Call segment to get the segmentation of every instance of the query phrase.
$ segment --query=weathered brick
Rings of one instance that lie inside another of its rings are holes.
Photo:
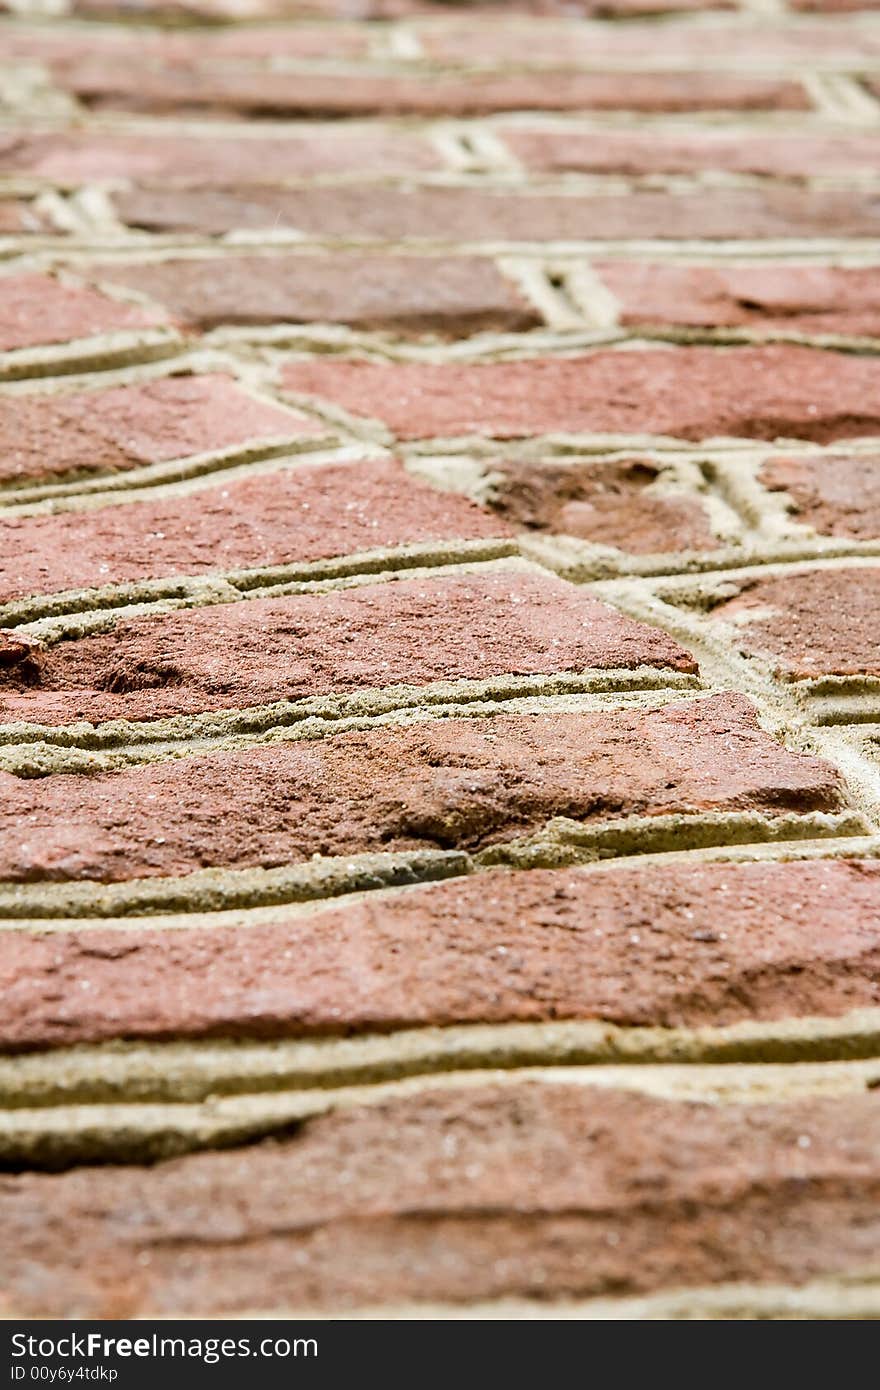
[[[662,466],[645,458],[634,459],[566,462],[554,460],[493,460],[489,466],[493,481],[490,506],[506,520],[526,529],[562,533],[638,554],[714,549],[717,545],[703,501],[696,497],[660,494],[650,488],[663,474]]]
[[[794,78],[692,71],[650,73],[554,72],[551,82],[546,73],[392,74],[364,67],[333,72],[286,72],[267,67],[200,66],[149,66],[134,60],[87,57],[56,72],[59,84],[91,109],[164,113],[235,113],[257,117],[296,116],[341,117],[378,114],[383,116],[478,115],[517,110],[630,110],[646,112],[749,110],[807,110],[811,104],[802,83]]]
[[[221,260],[192,258],[144,263],[110,263],[92,267],[90,274],[106,283],[135,288],[161,302],[184,326],[205,330],[222,325],[262,325],[307,322],[339,322],[366,329],[383,329],[415,334],[434,332],[452,336],[492,330],[515,331],[537,326],[541,318],[490,260],[475,257],[421,258],[402,256],[362,256],[338,254],[331,256],[230,256]]]
[[[820,23],[767,20],[759,25],[722,21],[709,26],[632,24],[626,25],[579,24],[521,20],[504,25],[494,22],[475,24],[470,17],[463,22],[424,26],[417,31],[428,57],[448,63],[541,64],[562,68],[582,64],[599,68],[608,63],[649,65],[655,71],[711,63],[720,70],[736,71],[746,66],[764,70],[792,65],[799,69],[816,64],[836,64],[857,69],[880,56],[880,37],[874,27],[847,20],[832,26]]]
[[[874,336],[880,334],[880,268],[851,268],[774,265],[724,267],[679,265],[657,263],[637,264],[618,261],[596,264],[597,272],[620,304],[620,322],[627,326],[743,327],[761,331]]]
[[[456,719],[337,735],[319,742],[299,742],[212,753],[97,775],[22,779],[0,772],[0,878],[15,881],[92,879],[110,881],[188,873],[211,865],[240,868],[305,862],[312,856],[441,848],[474,850],[536,831],[555,815],[590,821],[622,816],[705,811],[837,810],[843,804],[839,774],[822,760],[787,751],[759,728],[752,704],[741,695],[728,694],[667,705],[655,710]]]
[[[880,675],[880,569],[864,567],[805,570],[781,575],[756,576],[740,583],[737,594],[714,608],[715,617],[737,624],[737,644],[747,653],[771,658],[782,676],[792,679],[811,678],[826,675]]]
[[[674,864],[591,873],[582,871],[495,872],[376,897],[260,925],[157,930],[146,925],[54,933],[7,932],[0,943],[0,1044],[6,1050],[100,1042],[118,1038],[287,1037],[391,1030],[428,1025],[597,1018],[620,1026],[719,1027],[744,1020],[833,1015],[880,1003],[880,865],[875,861],[780,864]]]
[[[880,538],[880,456],[821,455],[817,456],[774,457],[765,463],[759,473],[759,479],[767,489],[787,492],[792,520],[814,528],[819,535],[840,536],[860,540]]]
[[[364,25],[339,23],[330,26],[298,25],[234,25],[227,28],[208,29],[202,28],[172,30],[142,27],[133,32],[125,27],[18,25],[4,32],[4,54],[9,58],[45,64],[60,74],[86,60],[109,63],[141,61],[187,71],[195,64],[242,62],[265,59],[339,59],[364,57],[369,48],[369,32]]]
[[[854,191],[808,191],[790,186],[691,193],[638,191],[616,196],[583,197],[437,186],[396,189],[374,184],[367,186],[321,186],[295,190],[184,190],[155,186],[119,192],[112,198],[118,215],[129,225],[151,231],[185,231],[216,236],[236,229],[259,230],[281,226],[319,237],[356,237],[381,240],[440,239],[472,241],[572,241],[643,238],[660,239],[712,239],[823,236],[873,237],[880,233],[880,203],[874,194]]]
[[[95,288],[62,283],[48,275],[36,273],[5,274],[0,282],[0,351],[59,344],[100,334],[154,327],[167,321],[159,311],[112,299]]]
[[[481,1084],[404,1096],[301,1121],[294,1135],[224,1153],[194,1154],[148,1167],[117,1165],[53,1174],[9,1174],[0,1193],[0,1216],[7,1239],[6,1290],[11,1314],[21,1316],[126,1317],[318,1307],[344,1309],[353,1304],[481,1300],[506,1296],[562,1298],[734,1282],[801,1283],[824,1272],[859,1277],[874,1258],[880,1233],[876,1197],[880,1166],[880,1098],[865,1092],[754,1105],[674,1101],[597,1087],[527,1080],[508,1086]]]
[[[0,483],[50,482],[91,473],[115,472],[153,463],[264,442],[324,435],[327,428],[315,420],[250,396],[225,375],[167,377],[105,389],[52,394],[33,393],[0,395]]]
[[[448,19],[450,0],[71,0],[71,11],[74,15],[103,18],[130,18],[133,11],[149,15],[156,22],[253,20],[318,18],[340,20],[355,17],[364,20],[396,19],[431,14]],[[735,0],[645,0],[452,0],[459,5],[466,5],[470,13],[492,15],[509,12],[525,14],[625,18],[633,16],[736,8]],[[870,0],[863,0],[862,8],[870,8]]]
[[[419,542],[506,536],[510,528],[465,498],[436,490],[406,473],[399,463],[385,459],[339,464],[301,464],[297,468],[222,481],[186,494],[48,515],[0,517],[0,603],[32,594],[179,575],[201,575],[225,570],[302,563]]]
[[[724,129],[704,128],[677,129],[647,128],[593,130],[510,127],[494,132],[529,171],[548,173],[574,172],[623,175],[682,174],[715,171],[793,179],[810,179],[821,173],[831,177],[857,173],[873,174],[880,162],[880,137],[867,131],[828,134],[742,130],[732,133]],[[715,199],[717,190],[705,196]]]
[[[358,415],[379,416],[402,439],[480,433],[504,439],[557,431],[659,434],[694,439],[723,435],[770,439],[784,437],[825,441],[880,432],[880,363],[870,358],[859,358],[802,347],[772,346],[724,349],[698,347],[596,352],[588,356],[474,364],[377,364],[360,360],[298,361],[287,364],[282,377],[289,390],[329,400]]]
[[[165,186],[220,184],[238,186],[275,183],[311,175],[369,171],[387,174],[426,171],[442,167],[442,159],[427,138],[412,132],[390,128],[383,131],[360,130],[346,133],[316,129],[283,134],[188,136],[153,133],[94,131],[31,132],[24,130],[0,134],[0,164],[5,172],[74,184],[83,181],[126,178],[155,180]]]
[[[400,684],[420,685],[433,681],[649,665],[695,672],[694,658],[664,633],[636,622],[559,579],[510,572],[487,576],[454,576],[367,585],[324,594],[250,600],[120,621],[110,633],[61,642],[38,654],[38,679],[16,662],[0,670],[0,718],[68,723],[78,719],[105,720],[120,717],[141,720]]]

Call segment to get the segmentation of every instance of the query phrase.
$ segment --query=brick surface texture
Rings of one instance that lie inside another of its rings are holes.
[[[0,1282],[0,1313],[9,1318],[350,1317],[880,1318],[880,760],[880,18],[871,0],[362,0],[0,0]]]

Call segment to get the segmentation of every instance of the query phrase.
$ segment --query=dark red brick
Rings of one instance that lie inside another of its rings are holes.
[[[759,479],[767,489],[787,492],[792,520],[812,527],[819,535],[838,536],[859,540],[870,540],[880,537],[880,455],[817,455],[813,456],[779,457],[768,460],[760,470]]]
[[[0,673],[0,718],[54,723],[121,718],[143,720],[402,684],[421,685],[439,680],[478,679],[504,674],[524,675],[647,665],[695,672],[695,660],[667,634],[633,620],[553,576],[511,573],[411,579],[293,597],[256,599],[121,621],[108,633],[63,641],[40,652],[38,680],[14,667]]]
[[[597,272],[620,304],[620,322],[627,326],[743,327],[760,331],[873,336],[880,334],[880,268],[843,268],[824,266],[785,266],[775,265],[719,267],[651,263],[639,264],[617,261],[596,264]]]
[[[0,279],[0,351],[45,346],[114,332],[140,330],[165,323],[162,313],[139,305],[120,302],[91,287],[62,283],[48,275],[37,273],[12,273]]]
[[[328,400],[356,414],[379,416],[402,439],[474,434],[511,438],[557,431],[658,434],[693,439],[724,435],[770,439],[782,437],[827,441],[880,432],[880,362],[796,346],[767,346],[723,349],[701,347],[596,352],[588,356],[474,364],[380,364],[356,360],[295,361],[285,367],[283,380],[290,391]]]
[[[880,1172],[880,1096],[863,1092],[751,1105],[674,1101],[593,1086],[527,1081],[506,1085],[479,1084],[402,1096],[301,1121],[293,1135],[223,1153],[194,1154],[149,1166],[84,1167],[61,1174],[16,1173],[3,1177],[0,1214],[9,1248],[4,1281],[9,1316],[90,1318],[232,1313],[317,1307],[345,1312],[350,1306],[527,1297],[550,1300],[728,1283],[801,1284],[822,1274],[863,1278],[880,1240],[876,1193]]]
[[[322,186],[298,190],[186,190],[155,186],[117,193],[112,201],[121,219],[133,227],[154,231],[183,231],[216,236],[236,229],[259,230],[286,227],[312,236],[388,240],[422,239],[462,241],[570,241],[630,239],[711,239],[825,236],[872,237],[880,234],[880,201],[874,194],[851,191],[807,191],[789,186],[690,193],[638,191],[616,196],[584,197],[434,186],[398,190],[375,184],[367,186]]]
[[[156,930],[145,924],[48,933],[6,932],[0,940],[0,1044],[5,1049],[27,1049],[122,1039],[295,1037],[454,1024],[599,1019],[621,1026],[718,1027],[750,1019],[829,1016],[880,1004],[880,863],[872,861],[820,863],[680,864],[603,871],[494,872],[328,907],[306,917],[281,916],[271,924]]]
[[[736,641],[745,652],[769,658],[783,676],[792,679],[813,678],[825,675],[880,675],[880,568],[849,567],[798,571],[781,575],[759,575],[740,584],[736,595],[714,608],[715,617],[737,623]]]
[[[325,435],[328,429],[313,419],[250,396],[226,376],[215,374],[196,377],[170,377],[86,392],[10,394],[0,397],[0,483],[50,482],[92,473],[122,471],[157,462],[266,442]],[[31,555],[31,566],[39,558],[45,566],[46,556]],[[14,546],[0,563],[14,558]],[[74,564],[85,559],[81,554],[70,557]]]
[[[647,459],[637,459],[565,462],[550,460],[493,460],[490,467],[494,482],[490,505],[506,520],[529,530],[559,532],[636,554],[713,549],[719,544],[711,529],[703,501],[696,497],[660,494],[649,488],[664,475],[662,466]]]
[[[726,694],[667,705],[655,710],[438,720],[410,726],[388,726],[324,739],[217,752],[95,775],[22,779],[0,772],[0,878],[15,881],[87,879],[105,881],[184,874],[213,865],[240,868],[305,862],[313,856],[442,848],[473,850],[535,832],[554,816],[590,822],[623,816],[706,811],[837,811],[843,803],[841,778],[828,762],[786,750],[760,729],[753,706],[741,695]]]
[[[32,594],[179,575],[200,575],[235,569],[301,563],[413,543],[505,536],[510,529],[461,496],[436,490],[406,473],[399,463],[381,460],[352,463],[300,464],[296,468],[221,481],[186,494],[50,515],[0,517],[0,603]]]
[[[491,330],[515,331],[537,326],[541,318],[490,260],[475,257],[421,258],[387,255],[364,256],[337,254],[332,256],[299,255],[229,256],[221,260],[192,258],[141,263],[113,263],[92,267],[90,274],[103,282],[136,289],[160,301],[184,326],[205,330],[223,325],[265,325],[308,322],[339,322],[366,329],[393,330],[409,334],[438,333],[453,336]]]

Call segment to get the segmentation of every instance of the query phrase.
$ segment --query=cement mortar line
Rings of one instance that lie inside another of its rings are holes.
[[[631,1092],[677,1103],[736,1107],[796,1104],[813,1097],[866,1094],[880,1081],[880,1061],[825,1059],[825,1054],[849,1043],[871,1046],[855,1022],[855,1037],[841,1020],[806,1019],[766,1026],[734,1025],[725,1030],[616,1029],[604,1024],[516,1024],[421,1030],[426,1037],[402,1034],[356,1039],[335,1045],[348,1053],[336,1076],[296,1075],[284,1087],[285,1044],[260,1048],[274,1070],[262,1089],[246,1089],[262,1078],[242,1075],[235,1086],[219,1086],[194,1046],[179,1045],[177,1067],[168,1056],[157,1057],[153,1065],[167,1065],[174,1099],[140,1098],[146,1087],[134,1068],[126,1075],[125,1052],[92,1048],[87,1062],[114,1078],[81,1101],[28,1103],[27,1092],[11,1096],[0,1127],[0,1160],[4,1167],[33,1166],[60,1170],[96,1160],[153,1162],[209,1148],[246,1146],[289,1131],[292,1125],[324,1114],[392,1103],[443,1091],[467,1094],[487,1087],[576,1086]],[[66,1056],[42,1055],[45,1092],[54,1084],[61,1089],[66,1068],[76,1066],[72,1049]],[[246,1062],[258,1052],[240,1045],[237,1060]],[[874,1046],[880,1041],[876,1018],[867,1024]],[[308,1057],[309,1044],[286,1044],[288,1057],[297,1047]],[[192,1098],[213,1081],[212,1091],[203,1099]],[[149,1044],[139,1050],[148,1069]],[[128,1100],[117,1099],[124,1086]]]
[[[104,366],[116,368],[129,364],[143,364],[175,356],[184,345],[184,341],[174,329],[159,327],[154,329],[123,331],[93,336],[48,347],[14,349],[0,353],[0,382],[100,370]],[[0,294],[2,294],[2,276],[0,276]]]
[[[52,616],[34,617],[20,604],[7,605],[0,612],[28,638],[44,646],[113,629],[120,621],[190,608],[293,595],[320,595],[340,589],[395,582],[401,578],[427,580],[455,575],[544,574],[546,568],[520,555],[516,538],[454,540],[427,542],[354,554],[301,564],[281,565],[260,570],[241,569],[200,576],[172,576],[168,578],[73,592],[91,601],[81,607],[68,607],[77,600],[68,593],[36,597],[37,612],[45,612],[47,603]],[[60,612],[55,611],[53,600],[60,604]],[[169,596],[161,597],[165,585]]]
[[[204,1120],[257,1111],[276,1123],[301,1105],[303,1116],[342,1106],[385,1103],[390,1099],[437,1089],[478,1088],[487,1084],[486,1070],[497,1073],[497,1083],[517,1087],[533,1078],[550,1082],[631,1089],[668,1098],[722,1105],[803,1099],[804,1095],[863,1092],[880,1084],[880,1010],[873,1008],[830,1017],[806,1016],[699,1027],[621,1026],[599,1020],[555,1020],[551,1022],[422,1026],[380,1034],[277,1040],[122,1041],[54,1048],[0,1058],[0,1089],[4,1129],[16,1125],[37,1132],[59,1128],[58,1110],[112,1111],[118,1119],[158,1105],[172,1125],[193,1118],[190,1107],[197,1104]]]
[[[779,845],[782,858],[798,858],[799,841],[808,842],[810,858],[818,841],[821,857],[877,856],[880,838],[858,813],[788,812],[776,815],[753,812],[709,812],[620,818],[588,825],[556,818],[531,837],[497,844],[472,854],[459,850],[430,850],[353,854],[323,858],[273,869],[203,869],[179,876],[151,877],[110,883],[94,880],[36,883],[0,882],[0,922],[55,918],[66,920],[129,917],[147,922],[153,917],[190,912],[203,913],[332,899],[358,892],[457,877],[492,868],[570,868],[608,859],[619,866],[637,861],[644,855],[681,854],[683,850],[719,849],[724,860],[745,845],[749,859],[764,845]]]
[[[96,724],[44,726],[19,722],[0,726],[0,769],[18,777],[85,774],[279,743],[322,740],[351,732],[451,719],[490,719],[500,715],[548,715],[566,713],[650,712],[677,701],[709,698],[724,691],[698,684],[696,678],[646,667],[529,677],[507,675],[482,681],[439,681],[427,685],[361,689],[355,694],[321,696],[248,708],[177,716],[140,723],[120,719]]]
[[[630,863],[630,855],[610,856],[562,866],[567,874],[587,877],[603,873],[640,872],[663,866],[699,867],[710,864],[754,865],[867,860],[880,857],[880,835],[826,835],[811,839],[771,839],[712,844],[697,848],[671,848],[642,852]],[[92,931],[146,931],[153,932],[226,929],[245,931],[266,926],[297,926],[335,906],[331,897],[316,897],[270,904],[142,916],[0,917],[0,934],[21,932],[38,936]],[[423,892],[430,879],[415,879],[401,884],[354,889],[344,894],[346,908],[365,901],[379,905]],[[486,872],[520,872],[516,864],[493,869],[473,861],[447,877]],[[694,833],[698,828],[691,816],[687,829]]]
[[[419,1302],[345,1306],[344,1311],[304,1305],[257,1308],[226,1316],[229,1321],[293,1319],[364,1321],[380,1320],[457,1321],[463,1320],[502,1321],[726,1320],[880,1320],[880,1279],[872,1266],[861,1282],[850,1276],[833,1276],[799,1285],[728,1283],[702,1287],[681,1288],[639,1296],[618,1296],[581,1300],[507,1298],[490,1301],[453,1303]],[[143,1320],[158,1321],[169,1315],[149,1314]],[[774,0],[740,0],[744,4],[770,3]]]
[[[317,254],[330,256],[341,251],[385,253],[416,261],[444,256],[498,258],[511,255],[536,259],[541,263],[572,258],[659,260],[693,264],[738,262],[764,264],[770,261],[808,265],[875,266],[880,259],[880,237],[697,238],[585,238],[574,241],[502,241],[406,237],[402,239],[306,235],[283,229],[274,233],[256,231],[230,238],[130,233],[124,242],[114,236],[103,243],[92,239],[85,245],[69,239],[10,236],[0,239],[5,258],[0,264],[0,276],[28,271],[48,272],[62,270],[81,277],[97,259],[101,265],[116,263],[151,264],[168,260],[235,260],[244,257],[312,257]],[[125,296],[128,302],[146,302],[146,297],[129,290]]]
[[[351,444],[328,430],[326,435],[306,436],[182,457],[162,463],[132,468],[122,473],[85,473],[68,481],[28,487],[0,487],[0,517],[46,516],[103,509],[167,497],[186,496],[243,478],[296,470],[328,463],[357,463],[387,456],[387,450],[363,440]]]

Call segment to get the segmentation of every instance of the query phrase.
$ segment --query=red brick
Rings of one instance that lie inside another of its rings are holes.
[[[722,21],[711,26],[638,24],[600,25],[519,21],[505,25],[494,21],[476,26],[470,17],[464,22],[424,26],[418,33],[428,57],[447,63],[542,64],[563,68],[581,64],[595,68],[632,63],[651,66],[652,70],[680,69],[713,62],[718,69],[735,72],[751,66],[761,69],[794,65],[798,71],[817,63],[859,68],[880,55],[880,37],[874,28],[845,21],[832,26],[820,23],[763,20],[761,25]]]
[[[0,135],[0,162],[4,171],[73,184],[86,181],[126,178],[156,180],[163,186],[221,184],[237,186],[274,183],[310,175],[369,171],[387,174],[426,171],[442,167],[442,159],[425,137],[403,130],[340,132],[317,129],[280,135],[232,136],[186,136],[98,131],[28,132],[21,130]]]
[[[784,749],[759,728],[753,706],[741,695],[725,694],[652,710],[451,719],[337,735],[317,742],[281,743],[238,751],[222,751],[94,775],[22,779],[0,772],[0,876],[7,881],[91,879],[105,881],[184,874],[213,865],[240,868],[307,862],[312,856],[444,848],[474,850],[534,832],[559,815],[589,822],[621,816],[710,811],[838,810],[842,805],[841,780],[829,763]]]
[[[528,170],[549,173],[576,172],[601,174],[644,175],[715,171],[793,179],[809,179],[821,174],[833,177],[854,173],[873,174],[880,163],[880,137],[868,131],[826,134],[740,130],[733,134],[723,129],[608,129],[596,130],[523,128],[515,126],[495,132]]]
[[[880,432],[880,362],[796,346],[719,349],[706,347],[596,352],[589,356],[461,365],[400,364],[389,366],[356,360],[293,361],[284,368],[284,383],[292,391],[326,399],[354,413],[380,417],[402,439],[479,433],[505,439],[557,431],[660,434],[695,439],[724,435],[772,439],[780,436],[824,441]]]
[[[369,31],[361,24],[264,26],[236,25],[228,28],[164,30],[156,28],[37,26],[31,27],[21,24],[4,32],[4,52],[8,58],[44,64],[61,74],[83,61],[160,64],[186,72],[195,64],[227,63],[268,59],[339,59],[364,57],[369,47]]]
[[[767,332],[874,336],[880,334],[880,268],[848,268],[774,265],[721,267],[676,265],[658,263],[636,264],[618,261],[596,264],[598,274],[620,303],[620,322],[627,326],[741,327]]]
[[[663,495],[648,489],[664,475],[661,465],[646,459],[563,462],[552,460],[493,460],[489,466],[494,480],[490,505],[506,520],[529,530],[563,533],[636,554],[714,549],[717,545],[703,501],[697,497]]]
[[[301,464],[297,468],[222,481],[190,493],[80,511],[33,516],[0,516],[0,603],[32,594],[187,574],[200,575],[226,570],[300,563],[414,543],[505,536],[510,529],[463,497],[439,491],[408,475],[397,461],[364,461],[353,464]]]
[[[137,112],[204,113],[302,117],[478,115],[517,110],[629,110],[649,112],[716,110],[807,110],[811,105],[802,83],[794,78],[692,71],[651,73],[555,72],[550,82],[545,72],[454,75],[407,74],[393,75],[380,71],[341,69],[336,72],[285,72],[271,68],[219,66],[148,66],[138,60],[85,58],[55,74],[60,85],[91,109]]]
[[[20,485],[30,481],[47,482],[94,473],[116,472],[154,463],[253,444],[326,434],[326,427],[305,416],[251,397],[226,376],[214,374],[197,377],[169,377],[106,389],[53,394],[10,394],[0,397],[0,482]]]
[[[759,479],[767,489],[786,491],[793,521],[813,527],[819,535],[839,536],[860,540],[880,538],[880,456],[823,455],[819,456],[777,457],[767,461],[759,472]]]
[[[109,633],[63,641],[40,652],[38,678],[16,665],[0,671],[0,718],[54,723],[121,718],[144,720],[403,684],[420,685],[440,680],[479,679],[505,674],[525,675],[645,665],[695,672],[695,660],[664,632],[644,626],[558,579],[510,572],[492,575],[412,579],[294,597],[256,599],[121,621]]]
[[[110,263],[91,268],[90,274],[105,283],[135,288],[161,302],[185,327],[206,330],[223,325],[264,325],[309,322],[340,322],[361,328],[392,330],[407,334],[437,333],[454,336],[492,330],[515,331],[538,326],[541,318],[490,260],[476,257],[422,258],[387,255],[363,256],[336,254],[332,256],[232,256],[222,259],[189,259],[144,263]]]
[[[715,617],[737,623],[737,643],[745,652],[770,658],[782,675],[791,679],[813,678],[825,675],[880,675],[880,568],[857,567],[808,570],[780,575],[758,576],[740,583],[737,594],[714,609]]]
[[[7,1051],[121,1039],[297,1037],[437,1025],[599,1019],[621,1026],[716,1027],[751,1019],[833,1015],[880,1004],[880,863],[839,862],[777,864],[680,864],[591,872],[573,871],[494,872],[326,908],[306,917],[281,917],[270,925],[155,930],[146,925],[39,934],[9,931],[0,942],[0,1042]]]
[[[642,238],[671,239],[712,239],[814,236],[877,236],[880,231],[880,204],[874,194],[848,191],[815,192],[789,187],[686,193],[637,191],[618,196],[582,197],[434,186],[398,190],[374,184],[366,187],[325,186],[299,190],[182,190],[157,186],[138,188],[113,195],[114,208],[125,223],[150,231],[184,231],[216,236],[236,229],[269,230],[282,226],[313,236],[397,240],[424,238],[471,241],[573,241]]]
[[[165,322],[164,316],[158,311],[112,299],[94,288],[61,283],[48,275],[36,273],[16,273],[2,277],[0,286],[0,351],[51,345],[101,334],[150,328]]]
[[[434,15],[448,19],[450,0],[72,0],[71,11],[74,15],[102,18],[131,18],[133,13],[147,15],[155,22],[256,20],[316,18],[331,19],[396,19],[419,15]],[[475,15],[497,16],[499,12],[542,15],[626,18],[634,16],[736,8],[735,0],[663,0],[453,0]]]
[[[256,1309],[335,1307],[343,1318],[349,1306],[526,1297],[550,1300],[728,1283],[800,1284],[825,1273],[863,1279],[880,1239],[876,1194],[880,1170],[880,1097],[864,1092],[754,1105],[674,1101],[597,1087],[527,1080],[505,1086],[482,1084],[411,1094],[300,1121],[293,1135],[223,1153],[194,1154],[148,1166],[86,1166],[61,1174],[7,1174],[0,1192],[0,1215],[7,1238],[6,1297],[11,1317],[80,1317],[251,1313]]]

